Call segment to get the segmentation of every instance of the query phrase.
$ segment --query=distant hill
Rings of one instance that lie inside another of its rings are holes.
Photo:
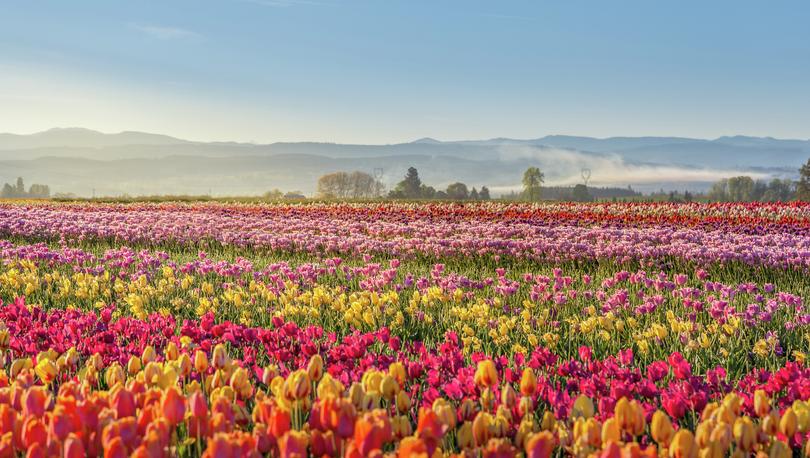
[[[0,183],[24,176],[30,182],[49,183],[53,190],[88,195],[95,189],[97,194],[184,193],[246,194],[262,192],[271,188],[296,189],[312,194],[320,174],[341,170],[361,170],[383,174],[383,182],[392,187],[410,166],[417,167],[425,183],[441,188],[454,181],[462,181],[471,186],[487,185],[494,193],[510,191],[519,187],[521,173],[527,166],[536,165],[544,170],[549,186],[581,183],[580,170],[585,167],[592,171],[591,185],[632,187],[639,190],[678,189],[702,190],[718,178],[747,173],[760,179],[795,176],[797,168],[810,157],[810,141],[737,136],[709,140],[673,137],[627,137],[597,138],[555,135],[534,139],[497,138],[486,140],[442,141],[427,137],[408,143],[384,145],[357,145],[310,142],[259,144],[228,142],[194,142],[163,135],[139,132],[108,134],[80,128],[50,130],[30,135],[0,134]]]
[[[99,148],[130,145],[176,145],[190,142],[164,135],[138,132],[122,132],[114,134],[107,134],[84,128],[54,128],[49,130],[28,135],[21,135],[5,133],[0,133],[0,150],[10,150],[44,148],[78,147]]]

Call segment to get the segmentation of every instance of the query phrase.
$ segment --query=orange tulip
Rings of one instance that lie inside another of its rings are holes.
[[[268,426],[270,434],[277,438],[282,437],[286,432],[290,430],[291,424],[291,418],[289,412],[279,407],[274,407],[271,412],[268,423]]]
[[[49,396],[43,388],[37,387],[31,387],[25,391],[22,397],[23,411],[23,416],[34,416],[40,418],[44,415]]]
[[[173,427],[183,421],[186,409],[184,396],[180,392],[175,386],[167,389],[163,397],[161,405],[164,418],[166,418]]]
[[[0,435],[4,435],[7,433],[12,433],[14,430],[14,425],[17,420],[17,415],[15,411],[7,404],[0,404]]]
[[[79,422],[74,422],[74,416],[67,413],[65,407],[58,404],[52,413],[49,428],[49,432],[51,436],[55,437],[61,441],[65,439],[69,434],[80,429],[80,424],[76,424]]]
[[[201,392],[198,391],[191,394],[187,400],[189,412],[191,413],[192,417],[199,418],[208,418],[208,407],[206,402],[205,397]]]
[[[428,449],[428,448],[424,441],[415,437],[406,437],[400,442],[397,456],[400,458],[428,458],[432,456]]]
[[[313,456],[334,456],[337,448],[333,431],[328,431],[324,432],[319,430],[313,430],[311,440],[311,452]]]
[[[47,455],[45,446],[40,445],[38,442],[29,447],[26,454],[26,458],[46,458]]]
[[[206,354],[202,350],[197,350],[194,355],[194,359],[193,363],[195,369],[199,374],[203,374],[207,371],[208,367],[208,360]]]
[[[278,441],[279,447],[280,457],[285,458],[302,458],[307,456],[307,438],[306,433],[299,431],[291,430],[284,434]]]
[[[0,457],[7,458],[12,458],[15,456],[14,454],[13,433],[11,432],[2,434],[0,437]]]
[[[354,445],[357,451],[363,456],[367,456],[372,452],[382,449],[383,444],[391,440],[392,436],[392,430],[390,422],[386,413],[380,410],[376,410],[365,414],[356,421],[354,432]]]
[[[43,448],[47,442],[47,429],[40,419],[31,417],[29,417],[23,425],[21,440],[25,447],[29,448],[36,444],[40,444]]]
[[[337,436],[344,439],[352,436],[354,432],[354,426],[356,414],[356,410],[353,404],[347,399],[330,397],[321,401],[319,414],[321,425],[335,432]]]
[[[137,407],[135,397],[131,392],[123,388],[114,391],[111,398],[111,407],[117,412],[117,418],[122,418],[131,416],[135,416]]]
[[[536,391],[537,387],[537,380],[535,374],[531,368],[525,368],[522,374],[520,384],[520,391],[523,396],[532,397]]]
[[[84,444],[81,439],[77,436],[75,434],[71,433],[67,438],[64,443],[64,452],[63,454],[64,458],[81,458],[86,456]]]
[[[556,445],[554,437],[550,431],[542,431],[541,432],[534,434],[527,440],[525,449],[526,453],[526,458],[549,458],[551,455]]]
[[[128,452],[124,444],[122,439],[120,437],[116,437],[107,444],[104,450],[104,458],[125,458],[128,456]]]

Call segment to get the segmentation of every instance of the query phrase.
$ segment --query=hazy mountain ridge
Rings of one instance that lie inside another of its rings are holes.
[[[97,194],[199,193],[230,194],[260,193],[275,187],[287,190],[297,189],[312,194],[319,175],[339,170],[359,170],[380,174],[387,185],[392,186],[410,165],[417,167],[425,183],[441,188],[454,181],[462,181],[471,186],[487,185],[494,190],[509,190],[518,186],[523,168],[536,164],[545,170],[548,184],[567,185],[581,182],[580,169],[589,168],[592,173],[591,183],[597,185],[632,185],[638,189],[678,188],[705,189],[709,183],[722,177],[744,173],[764,179],[774,176],[794,176],[797,168],[810,157],[810,141],[737,136],[708,140],[673,137],[616,137],[604,139],[558,135],[526,140],[503,138],[483,140],[441,141],[426,137],[412,142],[386,145],[359,145],[307,142],[260,144],[229,142],[195,142],[164,135],[136,132],[106,134],[86,129],[54,129],[31,135],[0,134],[0,183],[23,175],[27,181],[50,184],[53,190],[88,195],[95,189]]]

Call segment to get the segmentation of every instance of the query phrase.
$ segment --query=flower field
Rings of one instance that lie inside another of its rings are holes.
[[[810,309],[810,204],[392,204],[133,204],[0,202],[0,425],[0,456],[449,456],[666,456],[677,457],[810,456]]]

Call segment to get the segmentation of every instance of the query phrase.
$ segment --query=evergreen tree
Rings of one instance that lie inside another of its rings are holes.
[[[417,169],[413,167],[409,167],[403,180],[397,184],[395,188],[392,192],[392,195],[408,199],[414,199],[422,197],[420,192],[422,184],[420,178],[419,178]]]
[[[489,190],[486,186],[482,186],[482,187],[479,193],[479,199],[482,200],[489,200],[491,199]]]

